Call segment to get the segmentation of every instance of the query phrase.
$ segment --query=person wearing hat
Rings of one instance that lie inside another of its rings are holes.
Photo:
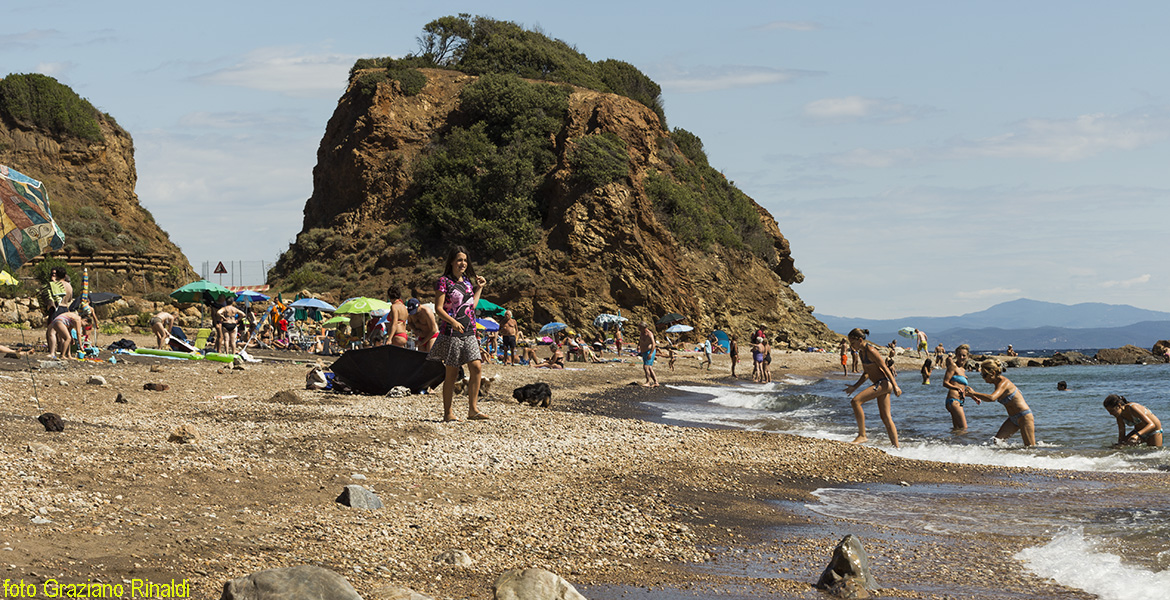
[[[422,305],[418,298],[410,298],[405,304],[408,313],[407,326],[410,332],[416,336],[416,346],[418,350],[429,352],[434,341],[438,336],[438,326],[433,312],[428,306]]]

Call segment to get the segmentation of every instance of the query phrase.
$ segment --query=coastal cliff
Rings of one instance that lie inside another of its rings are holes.
[[[136,179],[133,139],[108,115],[102,114],[63,85],[44,75],[10,75],[0,81],[0,163],[46,184],[54,218],[65,233],[65,251],[74,255],[90,255],[99,251],[118,251],[136,254],[161,254],[172,265],[177,279],[184,279],[195,274],[186,257],[154,220],[150,212],[141,206],[135,191]],[[110,277],[108,281],[131,279],[127,277]],[[140,277],[136,290],[143,289]],[[123,291],[106,287],[106,291]]]
[[[482,297],[509,308],[530,326],[556,320],[580,327],[601,313],[618,313],[635,321],[677,311],[701,332],[719,327],[742,334],[762,325],[796,347],[827,344],[837,336],[815,318],[791,286],[804,280],[774,217],[707,164],[698,137],[682,130],[667,131],[655,109],[630,97],[574,85],[436,68],[411,69],[418,79],[383,77],[380,68],[355,68],[322,139],[302,230],[270,274],[271,284],[331,292],[338,298],[356,295],[384,296],[389,286],[400,286],[404,294],[430,298],[446,249],[456,242],[469,246],[474,267],[489,281]],[[531,183],[510,174],[529,171]],[[502,204],[501,197],[532,200]],[[524,130],[530,142],[516,143]]]

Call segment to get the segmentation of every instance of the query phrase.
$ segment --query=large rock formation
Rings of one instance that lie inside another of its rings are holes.
[[[539,238],[527,251],[494,262],[471,257],[478,271],[490,280],[483,297],[512,309],[527,329],[556,319],[580,327],[602,312],[649,320],[670,311],[681,313],[701,332],[721,326],[742,336],[761,325],[778,332],[794,347],[825,344],[838,337],[816,319],[790,286],[804,279],[776,222],[766,210],[752,202],[770,246],[754,252],[715,244],[705,250],[681,244],[661,220],[644,185],[650,172],[670,174],[680,155],[664,156],[663,146],[670,136],[652,110],[629,98],[576,87],[569,98],[569,110],[554,145],[557,160],[540,189],[545,210]],[[452,70],[420,69],[428,79],[420,94],[407,96],[397,81],[383,81],[372,95],[362,94],[352,82],[330,120],[318,152],[313,194],[306,204],[303,230],[272,272],[274,284],[303,285],[297,270],[307,263],[331,275],[316,281],[317,292],[333,291],[337,298],[361,294],[384,296],[389,285],[402,286],[404,293],[431,299],[444,248],[429,247],[420,252],[401,241],[411,206],[419,194],[413,178],[415,166],[459,114],[460,92],[477,78]],[[603,132],[615,134],[627,147],[630,176],[589,190],[574,184],[569,157],[578,139]]]
[[[133,138],[107,115],[95,113],[102,140],[97,141],[47,132],[33,124],[16,122],[0,110],[0,163],[46,184],[54,217],[66,235],[66,251],[83,254],[111,250],[139,254],[163,254],[181,273],[181,279],[186,280],[194,272],[185,256],[140,204],[135,191],[136,179]],[[136,290],[142,290],[140,279]]]

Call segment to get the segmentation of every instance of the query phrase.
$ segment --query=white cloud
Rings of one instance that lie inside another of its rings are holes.
[[[814,31],[822,29],[821,25],[815,22],[795,21],[774,21],[757,27],[758,30],[764,30]]]
[[[836,122],[862,120],[874,120],[892,123],[902,123],[911,121],[926,113],[934,112],[933,109],[908,105],[891,100],[861,97],[862,96],[848,96],[837,98],[825,98],[807,103],[804,107],[804,116],[812,120]]]
[[[44,43],[50,42],[61,37],[60,31],[49,29],[51,30],[30,30],[24,32],[0,35],[0,49],[33,49],[38,47]]]
[[[663,88],[667,90],[686,93],[691,92],[704,92],[751,87],[789,82],[799,77],[821,74],[816,72],[792,69],[777,69],[768,67],[727,65],[719,67],[701,66],[682,71],[676,70],[658,78]]]
[[[260,130],[280,131],[299,128],[308,130],[311,126],[302,118],[287,114],[282,114],[274,112],[256,113],[246,112],[193,112],[180,117],[178,123],[182,128],[199,129],[225,129],[238,130],[242,128],[254,128]]]
[[[875,150],[865,149],[855,149],[847,152],[829,156],[828,161],[835,165],[845,167],[876,168],[887,168],[902,165],[916,159],[914,150],[904,149]]]
[[[1017,288],[991,288],[986,289],[956,293],[956,297],[964,299],[980,299],[1001,296],[1018,296],[1023,292]]]
[[[1027,119],[1017,124],[1016,131],[960,143],[951,151],[956,158],[983,157],[1006,158],[1037,158],[1065,162],[1085,159],[1108,151],[1137,149],[1167,139],[1170,135],[1170,121],[1163,107],[1154,112],[1139,112],[1119,115],[1099,113],[1082,115],[1068,119]]]
[[[63,62],[45,62],[37,64],[34,70],[38,73],[60,79],[76,67],[76,63],[68,60]]]
[[[252,50],[234,65],[194,77],[195,81],[209,84],[241,87],[251,89],[276,92],[296,97],[337,97],[344,88],[349,70],[358,56],[337,54],[299,54],[295,48],[269,47]]]
[[[1143,275],[1127,280],[1104,281],[1099,285],[1104,288],[1112,288],[1114,287],[1129,288],[1134,286],[1148,283],[1152,278],[1151,274],[1143,274]]]

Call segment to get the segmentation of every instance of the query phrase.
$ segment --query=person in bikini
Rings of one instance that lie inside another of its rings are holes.
[[[870,331],[855,328],[846,336],[851,348],[859,354],[863,373],[857,382],[845,388],[846,393],[851,394],[867,379],[871,381],[871,385],[853,397],[851,402],[858,429],[858,436],[851,442],[857,444],[868,442],[863,405],[870,400],[877,399],[879,413],[884,424],[890,441],[895,448],[899,447],[898,434],[896,426],[892,419],[890,393],[901,396],[902,392],[897,383],[895,374],[890,370],[878,349],[865,340]]]
[[[964,395],[969,383],[964,367],[967,363],[969,355],[969,347],[966,343],[955,348],[954,358],[948,356],[945,361],[946,371],[943,378],[943,387],[947,389],[947,394],[944,404],[945,409],[951,414],[953,431],[960,432],[967,430],[967,423],[963,407],[965,399]]]
[[[388,291],[388,295],[392,300],[390,312],[387,318],[387,323],[389,330],[389,341],[391,345],[402,347],[406,347],[409,337],[407,327],[407,323],[410,315],[407,307],[401,299],[401,295],[400,288],[396,286],[391,286]]]
[[[410,332],[414,333],[416,340],[416,349],[428,353],[434,341],[439,335],[437,322],[434,314],[428,306],[422,305],[419,299],[411,298],[405,303],[408,314],[407,325]]]
[[[55,316],[49,324],[50,337],[49,341],[49,358],[56,358],[56,344],[61,343],[61,358],[73,358],[73,343],[76,339],[79,345],[83,335],[83,328],[84,324],[82,316],[76,312],[68,311]]]
[[[982,362],[979,373],[986,382],[996,387],[991,394],[980,393],[967,386],[964,394],[975,399],[977,403],[988,402],[997,402],[1003,405],[1007,411],[1008,417],[995,436],[995,440],[1004,441],[1019,430],[1025,446],[1032,447],[1036,445],[1034,416],[1019,390],[1009,379],[1004,376],[998,362],[993,360]]]
[[[235,354],[237,351],[237,330],[240,323],[240,319],[245,316],[244,312],[235,307],[234,303],[229,299],[226,305],[216,312],[219,316],[223,334],[222,352],[229,354]]]
[[[151,328],[156,338],[156,349],[162,349],[164,343],[169,336],[175,321],[175,317],[167,312],[163,311],[158,313],[151,318],[150,323]]]
[[[1113,447],[1139,445],[1143,443],[1152,447],[1161,447],[1163,440],[1163,430],[1159,419],[1145,407],[1139,404],[1130,402],[1123,396],[1111,394],[1104,401],[1104,407],[1116,420],[1118,428],[1118,441]],[[1132,427],[1130,433],[1126,432],[1126,426]]]
[[[753,382],[764,382],[763,378],[764,364],[764,348],[763,337],[757,333],[757,335],[753,336],[751,350],[753,361],[753,369],[752,378]]]
[[[535,353],[532,354],[531,366],[536,368],[565,369],[565,356],[561,349],[560,344],[556,343],[549,344],[551,354],[549,358],[542,362],[535,361]]]

